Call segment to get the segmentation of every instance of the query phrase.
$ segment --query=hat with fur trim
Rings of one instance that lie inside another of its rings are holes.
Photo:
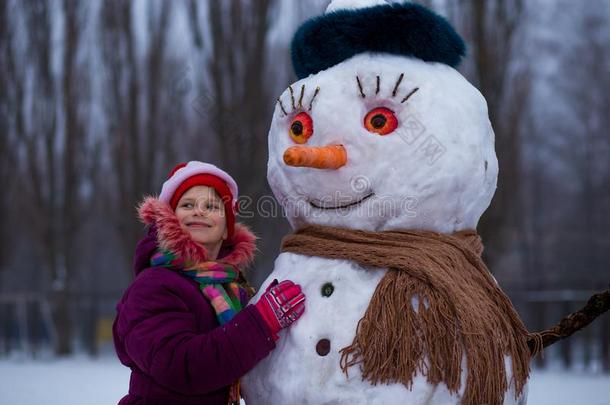
[[[163,184],[161,192],[159,196],[159,200],[168,204],[174,211],[183,194],[191,188],[195,186],[206,186],[214,188],[217,193],[223,202],[225,210],[228,238],[231,239],[233,235],[235,226],[235,216],[238,211],[237,196],[238,198],[238,188],[236,183],[232,177],[227,173],[214,165],[198,161],[191,161],[187,163],[181,163],[175,166],[170,173],[168,178]]]
[[[420,5],[408,2],[402,3],[388,3],[383,0],[333,0],[328,7],[325,14],[311,19],[302,24],[293,37],[291,47],[291,58],[296,75],[301,79],[331,67],[360,53],[385,53],[415,57],[427,62],[439,62],[454,67],[458,66],[466,50],[464,42],[446,19]]]

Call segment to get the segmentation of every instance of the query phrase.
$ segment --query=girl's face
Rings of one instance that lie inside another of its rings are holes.
[[[204,186],[194,186],[182,195],[175,209],[175,213],[183,229],[189,233],[194,241],[206,247],[212,261],[216,258],[222,242],[227,238],[227,231],[224,205],[221,199],[212,187]]]

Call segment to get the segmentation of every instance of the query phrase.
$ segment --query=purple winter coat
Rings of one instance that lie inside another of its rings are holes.
[[[114,344],[120,361],[132,370],[128,395],[121,400],[120,404],[212,404],[227,405],[230,385],[251,369],[275,347],[271,332],[259,313],[253,306],[247,306],[225,325],[220,326],[212,306],[201,292],[196,282],[173,271],[162,267],[150,268],[149,259],[158,245],[180,252],[192,258],[205,258],[205,250],[193,242],[180,226],[169,206],[154,199],[147,199],[140,210],[140,217],[151,226],[148,235],[139,242],[134,257],[135,279],[125,292],[117,307],[117,314],[113,327]],[[244,227],[237,224],[235,234],[230,244],[224,246],[219,256],[220,260],[239,265],[245,264],[251,260],[254,248],[254,236]]]

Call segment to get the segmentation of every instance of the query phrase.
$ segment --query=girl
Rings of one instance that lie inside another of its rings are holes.
[[[210,164],[192,161],[175,167],[162,188],[159,198],[146,198],[139,209],[139,217],[149,228],[148,235],[138,243],[134,259],[135,278],[118,304],[113,330],[115,346],[120,361],[131,369],[129,393],[119,404],[225,404],[239,402],[239,378],[273,350],[280,330],[289,326],[303,314],[305,297],[300,286],[288,281],[274,282],[255,305],[245,305],[253,292],[240,272],[253,258],[255,237],[246,227],[235,222],[238,191],[235,181],[225,172]]]

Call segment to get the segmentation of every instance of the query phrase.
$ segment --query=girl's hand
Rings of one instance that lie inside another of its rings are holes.
[[[275,341],[280,337],[276,334],[282,329],[288,327],[302,315],[305,309],[305,296],[302,291],[300,285],[296,284],[289,280],[285,280],[280,283],[275,279],[260,298],[255,306],[271,330]]]

